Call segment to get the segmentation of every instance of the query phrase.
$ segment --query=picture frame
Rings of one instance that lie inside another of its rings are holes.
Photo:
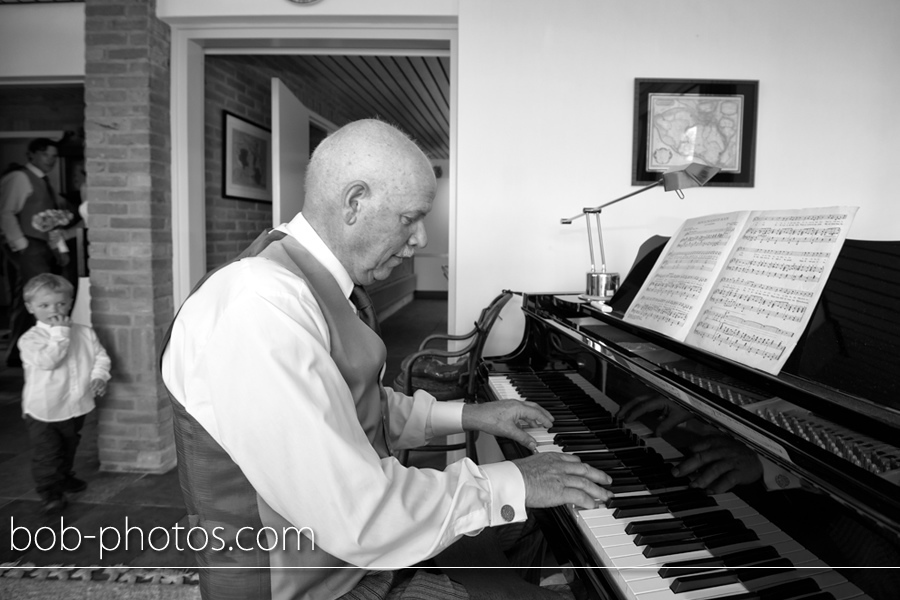
[[[271,131],[261,126],[227,111],[223,111],[223,158],[222,162],[223,182],[222,191],[223,197],[227,198],[272,203],[272,170]]]
[[[695,161],[719,167],[720,171],[705,185],[709,186],[754,187],[758,94],[758,80],[712,80],[635,78],[632,185],[644,185],[657,182],[665,171]]]

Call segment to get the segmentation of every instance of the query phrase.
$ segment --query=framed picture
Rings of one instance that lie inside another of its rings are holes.
[[[223,197],[272,203],[271,135],[270,130],[261,127],[224,110],[223,113]]]
[[[658,181],[662,173],[674,167],[696,162],[718,167],[720,171],[706,186],[753,187],[754,183],[758,81],[662,79],[635,79],[632,185],[650,184]]]

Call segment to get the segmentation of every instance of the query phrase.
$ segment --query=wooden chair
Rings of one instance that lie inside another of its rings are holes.
[[[417,389],[422,389],[434,395],[437,400],[442,401],[461,399],[466,402],[474,402],[476,390],[476,370],[491,330],[499,315],[514,293],[505,289],[482,311],[472,330],[462,335],[436,334],[426,337],[420,344],[418,350],[401,361],[400,372],[394,381],[393,388],[410,395]],[[467,456],[477,463],[476,432],[466,432],[466,442],[447,444],[432,444],[412,449],[418,452],[445,452],[466,450]],[[455,351],[428,347],[436,342],[467,341],[465,346]],[[397,455],[402,464],[406,465],[410,450],[403,450]],[[448,362],[453,358],[458,358],[457,362]]]

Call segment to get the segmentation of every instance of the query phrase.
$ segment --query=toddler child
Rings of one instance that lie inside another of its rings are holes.
[[[41,510],[47,514],[60,512],[67,506],[66,493],[76,493],[86,489],[86,482],[75,477],[72,468],[85,417],[94,407],[94,396],[103,396],[110,376],[110,360],[92,328],[72,323],[69,314],[73,304],[74,288],[65,278],[49,273],[34,276],[24,285],[23,298],[26,309],[38,322],[20,337],[18,345],[23,365],[25,382],[22,398],[23,414],[33,448],[32,471],[38,493],[42,499]]]

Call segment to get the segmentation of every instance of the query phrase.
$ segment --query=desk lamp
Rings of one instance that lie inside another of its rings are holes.
[[[665,191],[675,191],[679,198],[683,198],[682,189],[703,186],[718,172],[718,168],[694,162],[665,172],[661,179],[638,190],[596,207],[584,208],[581,213],[569,218],[561,218],[561,224],[570,224],[578,218],[585,217],[591,261],[591,269],[587,274],[585,295],[591,299],[605,300],[613,296],[618,289],[620,279],[619,274],[607,272],[600,219],[600,214],[604,208],[663,184]],[[600,256],[600,270],[596,269],[592,228],[588,215],[594,215]]]

